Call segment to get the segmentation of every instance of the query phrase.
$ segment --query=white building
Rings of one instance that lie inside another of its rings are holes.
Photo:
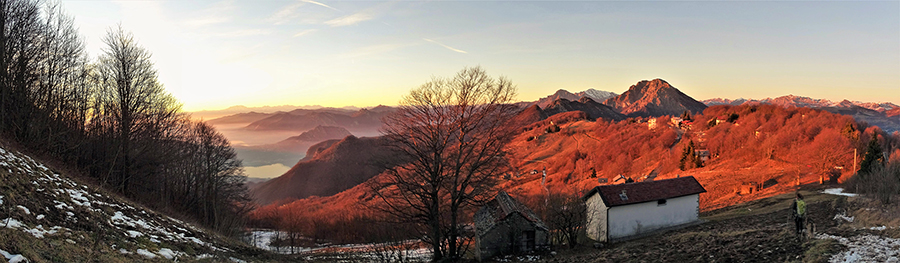
[[[593,189],[583,197],[587,204],[588,220],[586,228],[587,236],[593,240],[603,242],[620,240],[632,236],[644,234],[656,230],[690,223],[698,220],[699,206],[699,194],[706,191],[694,177],[682,177],[655,181],[598,186]]]

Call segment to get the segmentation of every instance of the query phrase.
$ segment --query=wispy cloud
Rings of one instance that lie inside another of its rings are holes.
[[[308,0],[299,0],[302,2],[313,4],[325,7],[333,10],[338,11],[340,12],[341,11],[337,9],[322,3],[316,1]]]
[[[297,9],[301,6],[305,4],[304,2],[297,2],[286,7],[280,10],[270,17],[268,20],[272,22],[277,25],[286,23],[297,16]]]
[[[325,24],[335,27],[345,26],[357,24],[357,23],[373,19],[375,17],[367,11],[361,11],[363,12],[356,13],[351,15],[345,16],[330,20],[325,22]]]
[[[429,39],[423,38],[423,40],[436,44],[452,51],[460,53],[467,54],[467,52],[462,50],[451,47],[433,40]]]
[[[379,4],[353,14],[344,16],[326,21],[325,24],[333,27],[337,27],[353,25],[362,22],[374,19],[381,16],[397,3],[396,1],[392,1]]]
[[[315,29],[309,29],[298,32],[292,36],[294,37],[299,37],[318,31]]]
[[[310,4],[317,5],[323,7],[328,8],[335,11],[342,12],[341,10],[335,8],[320,2],[315,1],[311,0],[300,0],[296,2],[283,8],[271,16],[267,20],[272,22],[276,25],[284,24],[301,16],[299,11],[300,7],[306,4]]]

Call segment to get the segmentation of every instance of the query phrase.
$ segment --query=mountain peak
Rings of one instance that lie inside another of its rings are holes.
[[[695,100],[677,89],[664,80],[658,78],[651,80],[643,80],[630,87],[628,91],[616,97],[604,101],[604,104],[609,105],[627,116],[636,116],[643,117],[668,115],[675,116],[682,114],[685,110],[694,113],[702,112],[707,106]]]

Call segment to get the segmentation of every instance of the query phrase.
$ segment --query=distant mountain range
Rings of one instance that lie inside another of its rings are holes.
[[[306,153],[310,146],[320,142],[328,140],[341,139],[352,135],[349,131],[342,127],[334,126],[321,126],[321,125],[304,132],[299,135],[291,137],[276,143],[272,144],[248,147],[261,150],[284,152],[302,153]]]
[[[848,108],[854,106],[860,107],[880,112],[884,112],[899,108],[900,106],[890,102],[882,102],[876,103],[844,100],[836,102],[825,99],[815,99],[807,97],[790,95],[773,98],[767,98],[759,100],[755,99],[746,99],[742,98],[733,100],[722,98],[716,98],[704,100],[701,102],[709,106],[720,105],[731,105],[735,106],[747,103],[752,104],[767,104],[776,105],[784,107],[807,107],[814,108],[837,107]]]
[[[589,98],[596,102],[602,102],[610,98],[617,96],[618,94],[612,92],[590,89],[576,93],[572,93],[563,89],[561,89],[553,94],[533,102],[523,102],[524,106],[536,105],[542,108],[547,108],[556,101],[562,99],[570,101],[577,101],[585,97]]]
[[[292,131],[303,132],[319,126],[330,126],[341,127],[351,131],[367,134],[375,133],[380,128],[382,117],[394,111],[394,107],[378,106],[370,109],[360,109],[354,110],[343,108],[296,109],[289,111],[279,111],[271,113],[249,112],[232,114],[207,121],[214,125],[248,123],[242,130],[253,131]]]
[[[571,101],[566,99],[559,99],[549,104],[543,111],[546,116],[551,116],[560,113],[574,111],[581,111],[587,114],[588,117],[592,119],[603,119],[617,121],[625,119],[625,115],[621,114],[613,108],[604,104],[599,103],[588,97],[583,97],[575,101]]]
[[[844,115],[851,116],[858,121],[864,121],[871,125],[875,125],[888,132],[900,131],[900,106],[890,102],[882,102],[876,103],[844,100],[836,102],[825,99],[815,99],[806,97],[790,95],[773,98],[768,98],[759,100],[753,99],[739,99],[733,100],[720,98],[708,99],[702,102],[709,106],[722,105],[730,105],[734,106],[746,104],[768,104],[775,105],[787,108],[794,107],[804,107],[821,109],[833,113]]]
[[[271,106],[249,107],[241,105],[235,105],[237,106],[232,106],[225,109],[215,110],[207,110],[191,112],[192,118],[209,120],[225,116],[241,113],[255,112],[258,113],[265,113],[286,112],[298,109],[312,110],[325,108],[327,108],[319,105],[307,105],[301,106],[289,105]],[[353,106],[340,107],[346,110],[355,111],[361,108]]]

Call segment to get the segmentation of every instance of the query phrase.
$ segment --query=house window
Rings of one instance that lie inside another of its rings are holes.
[[[665,199],[660,199],[659,201],[658,199],[657,205],[660,206],[665,206],[667,202],[667,200]]]

